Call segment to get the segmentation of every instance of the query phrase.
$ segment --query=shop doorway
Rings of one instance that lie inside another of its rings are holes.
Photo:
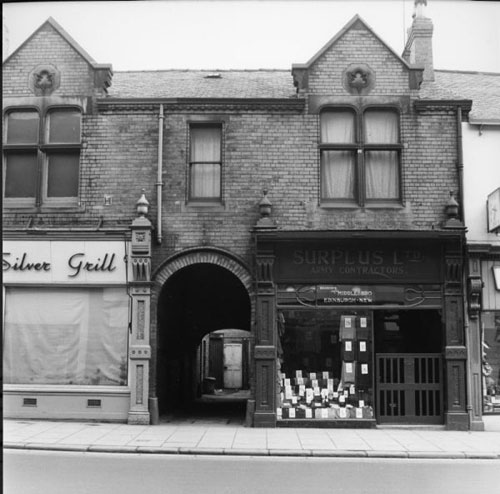
[[[230,332],[244,332],[248,346],[250,332],[250,298],[247,290],[238,277],[226,268],[211,263],[198,263],[181,268],[168,278],[161,291],[158,304],[157,392],[160,415],[180,417],[227,416],[229,420],[243,420],[246,409],[246,399],[239,398],[232,400],[226,393],[225,400],[216,400],[215,389],[224,389],[224,357],[226,353],[232,357],[231,371],[233,380],[237,378],[233,357],[239,353],[235,346],[224,346],[240,344],[242,356],[244,347],[241,341],[231,341]],[[222,372],[219,381],[215,383],[214,366],[219,366]],[[243,384],[243,366],[240,364]],[[215,358],[220,354],[222,358]]]
[[[444,419],[443,410],[443,369],[442,354],[443,326],[440,312],[436,310],[426,310],[410,311],[374,311],[376,387],[376,411],[377,421],[382,424],[442,424]]]

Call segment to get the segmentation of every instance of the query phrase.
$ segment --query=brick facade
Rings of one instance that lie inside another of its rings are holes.
[[[251,282],[256,251],[252,232],[259,219],[259,203],[266,188],[272,205],[271,219],[278,232],[338,232],[345,231],[382,232],[402,231],[419,233],[440,231],[447,218],[445,211],[450,191],[460,198],[460,186],[457,168],[457,101],[431,97],[417,108],[414,102],[422,100],[416,81],[421,73],[397,55],[358,17],[308,63],[293,69],[289,81],[290,97],[277,97],[274,88],[267,92],[265,83],[259,96],[234,98],[233,93],[200,98],[180,94],[175,98],[158,96],[154,73],[143,75],[143,81],[135,86],[135,96],[130,95],[131,85],[120,86],[121,74],[116,72],[108,92],[106,80],[111,67],[97,65],[56,26],[47,22],[4,63],[4,107],[52,104],[79,98],[84,109],[80,166],[79,203],[76,208],[61,210],[3,208],[4,231],[18,235],[28,230],[33,234],[67,229],[68,239],[72,228],[86,228],[90,238],[101,230],[112,229],[127,231],[136,216],[135,204],[143,188],[150,205],[148,217],[153,225],[151,259],[151,273],[158,278],[151,297],[151,343],[157,343],[156,319],[160,303],[160,289],[172,273],[197,262],[212,264],[227,269],[244,282],[252,300],[252,332],[260,323],[255,321],[255,300],[260,296],[269,296],[270,280]],[[397,204],[374,207],[329,207],[320,202],[320,110],[329,105],[348,105],[359,110],[372,106],[397,108],[400,118],[401,166],[401,201]],[[222,124],[222,201],[215,205],[197,205],[188,201],[189,124],[200,120]],[[49,96],[35,96],[28,85],[29,74],[39,64],[53,64],[60,73],[60,87]],[[163,122],[162,165],[162,244],[155,242],[156,195],[158,158],[159,122]],[[371,80],[369,90],[357,94],[345,86],[345,71],[356,64],[369,67]],[[257,353],[263,367],[274,345],[272,337]],[[154,395],[156,358],[153,349],[150,389]],[[218,83],[201,75],[199,94],[205,94],[202,85]],[[219,254],[193,254],[192,249],[216,249]],[[293,94],[293,79],[300,76],[297,92]],[[165,266],[173,255],[185,255]],[[160,104],[165,112],[160,120]]]
[[[267,188],[273,207],[273,218],[280,229],[432,229],[440,226],[449,191],[457,192],[456,155],[456,122],[453,109],[440,109],[417,112],[412,103],[419,93],[408,88],[408,71],[397,57],[368,29],[357,23],[311,66],[309,76],[309,85],[302,110],[278,111],[264,107],[258,111],[243,111],[222,105],[215,111],[189,109],[165,107],[163,155],[163,228],[167,241],[155,254],[158,260],[176,251],[206,243],[228,249],[249,260],[249,232],[258,218],[258,204],[263,188]],[[76,211],[55,212],[4,210],[4,226],[24,225],[32,216],[35,224],[58,227],[73,224],[92,224],[103,219],[103,225],[126,225],[133,218],[135,201],[143,187],[151,204],[151,218],[156,214],[155,195],[159,105],[130,105],[124,108],[107,105],[101,109],[96,104],[101,92],[94,84],[92,67],[51,26],[45,25],[4,64],[4,104],[15,103],[22,97],[34,98],[27,85],[28,73],[39,63],[54,63],[61,72],[61,85],[52,96],[91,96],[92,100],[83,119],[80,188],[80,206]],[[319,203],[319,119],[317,111],[308,111],[307,97],[327,94],[329,103],[348,102],[356,106],[389,102],[401,110],[402,171],[403,195],[402,207],[394,210],[362,208],[351,210],[324,208]],[[204,209],[186,203],[189,120],[201,116],[223,122],[223,203],[220,207]],[[349,96],[340,83],[344,67],[355,62],[367,62],[374,72],[376,84],[368,97]]]

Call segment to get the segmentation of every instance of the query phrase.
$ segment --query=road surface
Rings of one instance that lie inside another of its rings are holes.
[[[352,494],[429,494],[460,494],[500,492],[500,460],[388,459],[353,458],[260,457],[94,453],[23,450],[8,450],[4,451],[4,494],[136,494],[140,493],[153,494],[311,494],[347,493]]]

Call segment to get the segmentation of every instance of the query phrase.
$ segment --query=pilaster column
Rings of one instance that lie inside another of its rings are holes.
[[[149,365],[151,356],[150,337],[151,272],[151,233],[152,225],[143,215],[134,220],[131,226],[132,234],[130,263],[129,267],[130,293],[132,300],[132,312],[131,331],[129,349],[129,378],[131,394],[128,424],[150,424],[150,415],[148,407],[149,379]]]
[[[262,198],[259,203],[259,209],[260,217],[255,227],[257,249],[255,260],[256,306],[256,328],[254,354],[255,366],[255,402],[254,427],[276,427],[277,354],[277,337],[276,294],[273,272],[275,259],[274,250],[271,245],[259,245],[258,236],[259,232],[267,232],[276,230],[276,225],[271,216],[273,207],[268,195],[268,190],[264,189]]]
[[[482,362],[481,339],[481,299],[483,284],[481,276],[481,259],[474,258],[469,260],[469,273],[467,281],[468,323],[465,328],[467,332],[468,362],[467,368],[470,404],[468,404],[470,416],[470,430],[480,431],[484,430],[484,424],[482,418],[483,397],[482,396]]]
[[[465,344],[463,306],[464,308],[463,291],[463,258],[460,248],[460,242],[450,243],[445,251],[445,278],[444,301],[445,327],[445,365],[446,387],[445,414],[445,424],[447,429],[460,430],[467,430],[469,426],[468,415],[466,409],[467,398],[466,391],[466,372],[467,350]]]
[[[255,406],[254,427],[274,427],[276,423],[276,384],[277,378],[276,359],[277,355],[276,342],[276,299],[273,278],[274,255],[270,252],[259,252],[256,257],[256,279],[257,289],[256,312],[256,333],[254,353],[255,363],[255,376],[256,380],[255,387]]]

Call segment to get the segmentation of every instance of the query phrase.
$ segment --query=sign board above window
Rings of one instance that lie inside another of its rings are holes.
[[[500,232],[500,187],[488,195],[487,201],[488,223],[488,232],[496,233]]]
[[[121,284],[126,283],[125,243],[121,241],[10,241],[3,241],[3,262],[2,271],[4,283],[50,283],[73,284]]]

